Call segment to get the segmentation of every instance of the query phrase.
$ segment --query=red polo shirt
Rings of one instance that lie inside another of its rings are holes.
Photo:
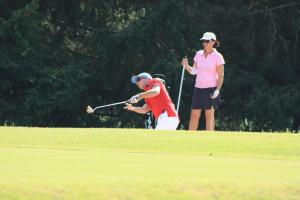
[[[178,117],[175,107],[169,95],[165,86],[161,81],[161,80],[155,78],[150,80],[149,80],[148,84],[144,90],[147,91],[151,89],[155,86],[159,86],[160,88],[160,92],[157,96],[150,98],[146,98],[145,101],[146,103],[150,108],[155,118],[158,119],[159,115],[163,113],[165,111],[167,112],[169,117]]]

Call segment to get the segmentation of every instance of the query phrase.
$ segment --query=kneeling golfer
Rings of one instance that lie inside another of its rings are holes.
[[[141,114],[145,114],[151,110],[154,116],[157,121],[156,130],[176,130],[179,123],[179,118],[174,105],[169,95],[165,86],[160,79],[152,78],[150,74],[146,73],[142,73],[138,75],[131,78],[132,83],[137,85],[140,89],[145,91],[134,96],[128,101],[131,103],[137,103],[140,99],[145,99],[145,104],[141,107],[134,107],[130,104],[127,103],[125,109]]]

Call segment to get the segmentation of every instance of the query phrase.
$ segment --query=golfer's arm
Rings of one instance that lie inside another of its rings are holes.
[[[132,111],[133,111],[140,114],[145,114],[150,111],[150,109],[148,105],[146,104],[145,104],[141,107],[133,107]]]
[[[160,86],[154,86],[153,88],[145,92],[139,94],[139,96],[141,99],[150,98],[157,96],[160,92]]]
[[[217,66],[217,72],[218,76],[217,85],[217,89],[220,90],[223,84],[224,78],[224,65],[221,65]]]
[[[194,61],[193,66],[194,67],[192,67],[188,65],[184,66],[186,70],[187,70],[189,74],[194,75],[195,75],[193,72],[193,68],[197,67],[196,66],[196,64]]]

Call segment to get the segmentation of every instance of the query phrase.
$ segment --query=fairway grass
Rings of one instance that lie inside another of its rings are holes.
[[[0,200],[164,200],[194,200],[198,199],[213,200],[255,200],[300,200],[300,134],[287,134],[216,132],[153,131],[138,129],[106,129],[20,128],[0,127]]]

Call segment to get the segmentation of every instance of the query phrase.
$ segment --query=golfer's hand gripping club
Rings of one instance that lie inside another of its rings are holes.
[[[124,108],[125,110],[132,111],[134,110],[134,106],[133,108],[132,104],[128,103],[125,103],[126,106]]]
[[[185,67],[189,65],[188,62],[187,56],[186,56],[182,59],[181,63],[183,67]]]
[[[133,104],[138,103],[141,98],[140,97],[138,93],[137,95],[135,95],[128,100],[128,103]]]

